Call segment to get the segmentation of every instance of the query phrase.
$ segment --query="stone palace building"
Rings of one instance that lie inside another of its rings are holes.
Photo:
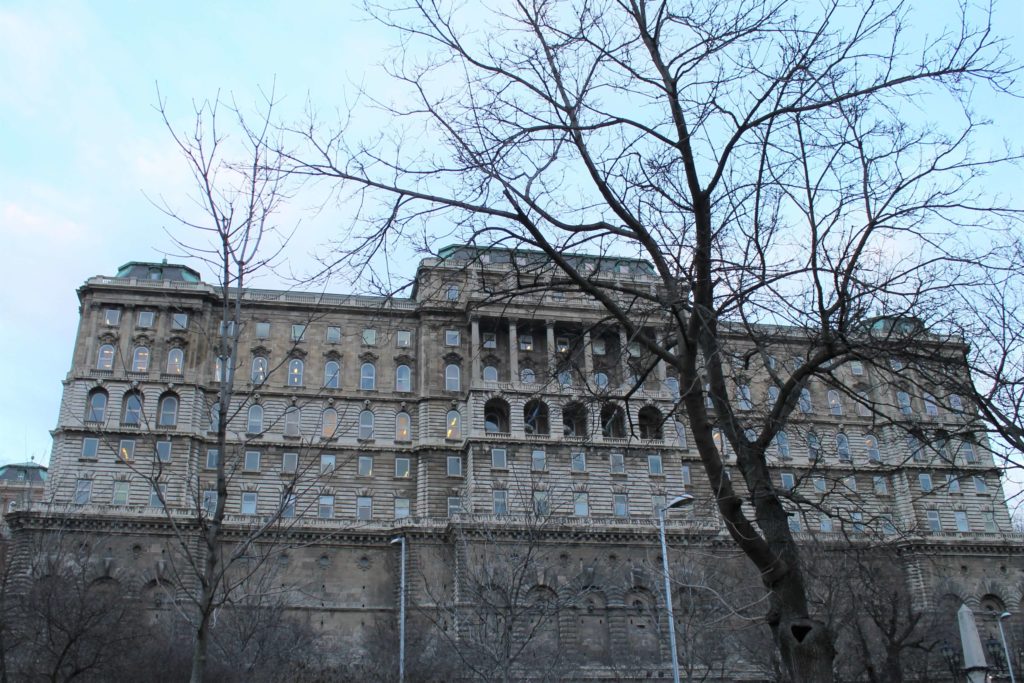
[[[79,288],[80,321],[57,423],[44,501],[10,517],[16,543],[58,529],[98,538],[96,571],[157,613],[194,584],[177,560],[182,539],[217,502],[213,476],[222,457],[229,477],[225,544],[259,534],[251,554],[264,553],[289,613],[331,644],[340,659],[394,657],[399,593],[399,536],[408,550],[409,667],[443,651],[444,642],[457,643],[462,661],[448,657],[445,665],[492,671],[507,665],[529,678],[611,679],[669,675],[656,514],[660,506],[687,491],[695,504],[667,514],[668,543],[679,590],[680,658],[689,671],[724,680],[770,679],[771,659],[756,647],[764,631],[735,624],[739,608],[719,619],[692,607],[695,591],[755,600],[761,586],[725,534],[684,423],[674,420],[679,381],[612,323],[595,303],[569,291],[543,291],[510,300],[492,297],[481,283],[508,276],[515,253],[454,246],[421,263],[409,298],[248,289],[241,293],[239,328],[223,329],[220,290],[185,265],[129,262],[114,275],[91,277]],[[790,528],[821,554],[838,545],[886,548],[913,603],[928,613],[965,602],[977,610],[1023,610],[1022,537],[1012,532],[998,470],[983,438],[955,437],[925,443],[905,428],[910,422],[961,436],[972,419],[970,407],[956,395],[905,390],[897,378],[914,371],[894,356],[889,367],[853,362],[833,371],[843,387],[812,381],[770,454],[775,486],[816,504],[794,507]],[[645,262],[591,256],[588,268],[598,277],[655,282]],[[758,411],[773,396],[766,376],[748,368],[750,379],[736,386],[739,408]],[[781,371],[801,358],[800,339],[783,328],[774,331],[778,350],[764,359]],[[226,380],[235,391],[230,415],[220,416],[214,406]],[[220,334],[237,335],[236,357],[218,358]],[[229,447],[220,454],[214,438],[218,419],[228,419]],[[529,641],[517,658],[509,659],[505,641]]]

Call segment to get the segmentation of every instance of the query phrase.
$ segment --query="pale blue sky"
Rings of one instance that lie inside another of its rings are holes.
[[[308,94],[325,115],[343,102],[343,94],[364,81],[379,89],[385,81],[377,65],[392,37],[364,17],[351,1],[154,2],[47,0],[0,0],[0,243],[7,257],[0,289],[0,463],[48,457],[51,440],[48,432],[56,423],[62,380],[67,374],[78,315],[75,289],[90,275],[111,274],[125,261],[157,259],[172,248],[162,228],[169,222],[143,195],[180,199],[190,188],[183,163],[154,109],[157,82],[174,115],[187,122],[192,100],[212,97],[218,90],[245,105],[255,100],[257,88],[274,82],[287,110],[300,110]],[[289,253],[293,266],[301,270],[309,254],[339,220],[329,212],[308,219]],[[1015,40],[1017,62],[1024,62],[1024,2],[1002,0],[997,29]],[[1024,107],[1018,102],[1000,106],[1005,133],[1019,140]],[[1016,192],[1020,174],[992,181]],[[301,203],[286,220],[301,215]]]

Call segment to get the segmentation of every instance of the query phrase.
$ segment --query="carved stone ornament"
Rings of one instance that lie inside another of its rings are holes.
[[[333,361],[341,361],[342,356],[339,352],[333,349],[331,349],[326,352],[323,355],[326,360]]]
[[[362,362],[375,362],[380,358],[377,354],[371,351],[363,351],[357,358]]]
[[[118,342],[118,336],[114,333],[108,330],[99,334],[98,338],[102,343],[106,343],[115,344]]]
[[[463,361],[463,357],[459,354],[453,351],[450,351],[443,356],[442,359],[445,363],[452,364],[459,364]]]
[[[271,355],[271,350],[261,344],[251,348],[251,356],[260,356],[267,357]]]
[[[402,353],[395,356],[394,359],[396,365],[412,365],[415,361],[414,357],[406,353]]]
[[[300,348],[292,348],[288,355],[289,359],[297,359],[304,360],[308,355],[306,351]]]

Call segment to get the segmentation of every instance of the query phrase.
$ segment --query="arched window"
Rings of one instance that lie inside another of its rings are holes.
[[[956,413],[961,413],[964,409],[962,400],[960,396],[952,393],[949,397],[949,401],[951,410]],[[102,354],[102,348],[101,351]]]
[[[132,372],[144,372],[148,371],[150,353],[148,348],[143,346],[135,348],[133,353]]]
[[[247,433],[252,434],[260,434],[263,430],[263,407],[258,404],[254,404],[249,407],[247,423]]]
[[[549,425],[549,413],[547,405],[539,400],[535,399],[526,403],[523,414],[524,420],[524,430],[526,434],[545,435],[550,434]]]
[[[840,399],[840,393],[836,390],[829,390],[827,393],[827,398],[830,414],[836,416],[840,416],[843,414],[842,405]]]
[[[405,442],[411,440],[411,416],[406,412],[403,411],[396,414],[395,425],[395,440]]]
[[[713,443],[723,459],[728,457],[724,436],[722,431],[716,428],[712,430]]]
[[[802,388],[800,392],[798,404],[801,412],[806,414],[812,412],[813,408],[810,391],[806,388]]]
[[[600,371],[595,373],[594,377],[594,381],[595,385],[598,390],[603,390],[607,388],[609,384],[609,376],[605,373]]]
[[[158,425],[165,427],[176,426],[179,402],[178,398],[174,395],[169,394],[161,398],[158,408]]]
[[[284,436],[300,436],[301,413],[299,408],[295,406],[290,406],[284,410]]]
[[[848,437],[843,433],[841,432],[836,435],[836,447],[839,460],[846,461],[851,460],[851,455]]]
[[[570,437],[584,437],[588,435],[587,415],[585,407],[579,403],[571,403],[563,406],[563,435]]]
[[[298,359],[293,359],[289,361],[288,370],[288,386],[302,386],[303,382],[304,364],[302,360]]]
[[[751,397],[751,391],[749,385],[745,384],[741,384],[737,386],[737,401],[738,405],[741,410],[751,410],[753,407],[753,403]]]
[[[220,420],[220,401],[215,399],[209,409],[209,432],[216,432],[219,430]]]
[[[573,383],[571,371],[567,370],[562,370],[557,373],[557,378],[559,385],[563,387],[567,387],[572,386]]]
[[[360,412],[359,423],[359,439],[370,439],[374,438],[374,425],[375,421],[374,414],[371,410],[364,410]]]
[[[535,383],[536,379],[535,373],[533,369],[529,367],[523,367],[520,371],[520,381],[525,384],[531,384]]]
[[[602,433],[604,437],[613,438],[625,438],[626,434],[624,412],[621,407],[610,404],[605,404],[601,410],[601,417]]]
[[[451,439],[461,439],[461,417],[459,412],[455,410],[447,412],[446,421],[446,438]]]
[[[332,408],[327,408],[322,412],[321,423],[321,434],[323,438],[333,438],[337,432],[338,424],[338,414],[336,410]]]
[[[509,433],[509,408],[507,403],[501,399],[493,398],[485,403],[484,412],[484,424],[486,433]]]
[[[140,425],[142,417],[142,398],[140,394],[132,392],[126,395],[123,402],[122,425]]]
[[[90,392],[88,399],[86,415],[86,421],[91,422],[97,422],[101,423],[105,421],[105,413],[108,401],[108,396],[105,390],[97,389]]]
[[[459,289],[458,285],[454,284],[448,284],[446,290],[446,297],[448,301],[458,301],[459,297]]]
[[[667,377],[665,380],[665,385],[668,389],[671,395],[675,398],[680,398],[680,389],[679,380],[675,377]]]
[[[497,382],[499,374],[498,373],[498,368],[492,365],[487,365],[483,367],[483,380],[491,382]]]
[[[820,458],[821,449],[820,444],[820,440],[814,432],[810,432],[807,437],[808,460],[812,462],[817,462]]]
[[[785,460],[790,458],[790,447],[787,433],[784,431],[779,431],[776,435],[775,439],[778,457]]]
[[[460,366],[453,364],[448,364],[445,369],[445,387],[446,391],[461,391],[460,370]]]
[[[864,436],[864,443],[867,455],[870,462],[881,462],[881,456],[878,439],[874,435],[868,434]]]
[[[184,353],[182,349],[178,348],[173,348],[168,351],[166,370],[166,374],[179,375],[183,374],[183,369]]]
[[[336,389],[339,388],[340,382],[340,366],[338,362],[333,360],[330,360],[325,363],[324,370],[324,388]]]
[[[226,382],[228,378],[228,372],[230,368],[233,371],[232,361],[230,356],[224,357],[219,356],[215,358],[215,377],[217,382]],[[234,375],[232,371],[231,375],[233,380]]]
[[[910,396],[908,392],[902,391],[898,391],[896,394],[899,410],[902,415],[911,415],[913,412]]]
[[[865,390],[861,390],[857,392],[858,399],[857,404],[857,412],[859,416],[868,417],[872,415],[872,404],[868,392]]]
[[[780,389],[776,386],[768,386],[767,393],[767,399],[769,408],[773,407],[777,402],[779,398],[780,393]]]
[[[370,362],[367,362],[362,364],[360,372],[360,390],[374,390],[376,382],[376,370],[374,364]]]
[[[114,346],[109,344],[104,344],[99,347],[97,358],[97,369],[104,370],[112,370],[115,351]]]
[[[926,414],[930,416],[935,417],[939,415],[939,411],[937,402],[933,394],[925,393],[923,399]]]
[[[663,417],[660,411],[653,406],[646,406],[639,411],[638,416],[638,426],[641,439],[662,439],[662,429]]]
[[[258,356],[253,358],[251,369],[251,380],[253,384],[261,384],[266,380],[268,371],[268,360],[264,357]]]
[[[395,390],[398,392],[411,392],[411,371],[409,366],[405,365],[398,365],[396,368],[395,383]]]

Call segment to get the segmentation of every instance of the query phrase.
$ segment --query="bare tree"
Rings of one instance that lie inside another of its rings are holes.
[[[412,104],[380,104],[398,124],[372,141],[351,142],[312,119],[294,130],[308,146],[291,158],[293,173],[340,180],[339,191],[355,195],[366,219],[334,266],[363,265],[384,246],[403,240],[429,246],[440,233],[475,244],[539,250],[545,257],[528,279],[509,277],[504,284],[508,296],[550,287],[572,289],[598,301],[630,340],[677,373],[684,413],[729,534],[757,568],[770,598],[767,615],[787,679],[825,681],[833,677],[834,633],[812,613],[800,553],[789,528],[788,511],[770,477],[765,454],[813,377],[831,383],[834,370],[847,360],[875,361],[915,348],[933,355],[949,337],[932,331],[956,315],[950,293],[977,284],[979,267],[998,246],[994,222],[1014,215],[981,193],[978,177],[1015,153],[987,156],[972,144],[984,122],[969,106],[975,92],[1013,89],[1012,69],[986,10],[963,5],[940,36],[914,34],[912,8],[903,2],[826,3],[818,7],[760,0],[685,3],[522,0],[507,8],[466,12],[435,3],[415,2],[397,9],[373,5],[370,11],[399,34],[403,49],[389,65],[392,75],[408,88]],[[734,385],[752,368],[769,376],[777,391],[765,413],[748,412]],[[615,256],[642,256],[652,269],[623,279],[602,276]],[[743,494],[725,474],[724,442],[735,453]],[[921,318],[920,327],[874,325],[880,315],[890,320]],[[949,123],[932,122],[923,107],[956,112]],[[784,372],[769,359],[782,355],[800,359]],[[598,254],[590,260],[566,256],[580,251]]]

